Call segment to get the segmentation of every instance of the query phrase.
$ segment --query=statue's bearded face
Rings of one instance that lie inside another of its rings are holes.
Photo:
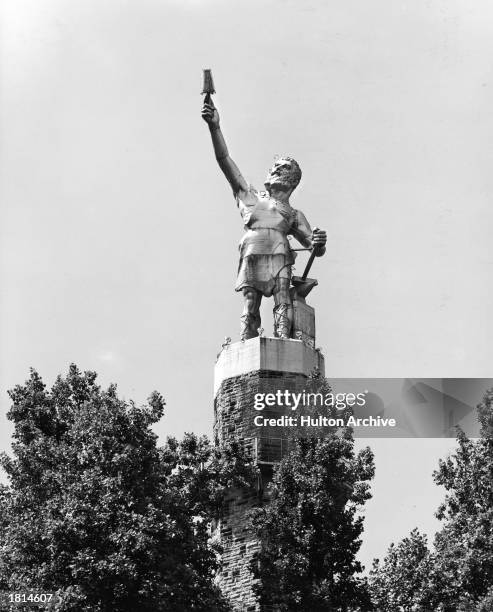
[[[300,181],[301,177],[301,170],[297,162],[293,159],[289,157],[283,157],[276,160],[269,172],[265,182],[266,189],[275,188],[280,189],[285,191],[294,189]]]

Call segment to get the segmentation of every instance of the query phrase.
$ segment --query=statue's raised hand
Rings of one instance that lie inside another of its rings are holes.
[[[208,122],[209,128],[219,128],[219,114],[212,101],[209,102],[205,101],[202,108],[202,117],[207,124]]]

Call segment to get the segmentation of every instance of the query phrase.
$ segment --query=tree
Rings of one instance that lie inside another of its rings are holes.
[[[8,474],[11,486],[2,488],[0,499],[0,589],[57,589],[61,597],[60,610],[91,611],[220,611],[228,609],[213,582],[217,564],[217,551],[208,543],[208,522],[221,505],[223,492],[234,482],[246,483],[248,472],[237,447],[221,451],[212,448],[207,439],[188,434],[181,443],[171,437],[162,449],[150,427],[162,417],[165,403],[160,394],[153,392],[146,406],[140,407],[118,398],[114,384],[104,391],[97,385],[95,372],[81,372],[72,364],[67,377],[58,377],[50,392],[33,369],[30,379],[10,392],[13,404],[8,416],[14,423],[13,457],[1,456],[1,464]]]
[[[430,573],[433,567],[433,559],[427,544],[427,538],[415,528],[408,537],[404,539],[396,545],[392,543],[382,564],[376,559],[370,574],[370,583],[373,600],[377,610],[388,612],[423,610],[433,610],[437,608],[429,582]]]
[[[441,590],[444,609],[454,610],[459,596],[477,604],[486,597],[493,586],[493,389],[486,394],[478,408],[478,414],[481,427],[480,432],[481,438],[475,441],[468,439],[462,431],[458,430],[458,448],[452,456],[440,461],[438,470],[434,474],[435,483],[445,487],[448,492],[444,502],[438,510],[437,517],[446,523],[435,539],[436,575],[435,584],[440,576],[440,581],[437,585]]]
[[[356,577],[363,569],[355,557],[361,543],[360,537],[363,530],[363,518],[357,512],[370,497],[368,481],[374,476],[373,457],[369,447],[355,455],[351,433],[347,430],[342,437],[333,432],[326,438],[300,438],[293,440],[291,452],[282,459],[274,473],[270,503],[255,510],[252,517],[253,526],[262,545],[252,562],[251,569],[258,582],[255,588],[261,604],[285,611],[345,611],[371,608],[363,579]]]
[[[425,539],[415,531],[396,547],[391,546],[383,564],[375,563],[370,579],[373,597],[378,609],[387,612],[440,610],[444,612],[482,612],[493,609],[493,389],[487,392],[478,408],[481,437],[477,440],[468,439],[459,428],[457,436],[457,449],[451,456],[439,462],[439,468],[434,474],[434,482],[445,487],[447,496],[435,515],[445,524],[435,537],[433,551],[428,550]],[[415,572],[411,571],[414,562]]]

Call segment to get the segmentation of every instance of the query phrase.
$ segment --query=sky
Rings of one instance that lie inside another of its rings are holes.
[[[3,0],[0,31],[0,279],[0,449],[9,449],[11,426],[4,416],[9,406],[6,390],[27,379],[29,367],[35,367],[49,385],[74,362],[82,369],[96,370],[103,386],[115,381],[122,395],[142,403],[155,388],[167,398],[167,413],[156,429],[160,436],[211,432],[213,366],[224,336],[238,340],[241,297],[234,293],[238,243],[243,227],[228,185],[216,167],[207,128],[200,117],[202,68],[213,69],[223,129],[231,154],[248,180],[259,189],[275,155],[294,155],[304,174],[291,203],[328,234],[327,254],[311,269],[320,284],[309,298],[317,313],[317,343],[324,349],[327,377],[490,377],[492,278],[491,224],[493,100],[492,96],[493,6],[485,0],[372,0],[235,0],[84,0]],[[416,525],[431,534],[437,525],[432,515],[444,494],[430,480],[438,459],[451,448],[451,441],[375,440],[377,472],[361,557],[367,563]],[[271,333],[271,301],[262,306],[265,331]]]

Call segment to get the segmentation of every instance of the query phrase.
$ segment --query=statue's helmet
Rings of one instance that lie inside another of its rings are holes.
[[[265,181],[265,186],[268,188],[272,186],[277,186],[286,189],[295,189],[301,180],[302,173],[299,165],[295,159],[286,156],[277,158],[271,168]]]

